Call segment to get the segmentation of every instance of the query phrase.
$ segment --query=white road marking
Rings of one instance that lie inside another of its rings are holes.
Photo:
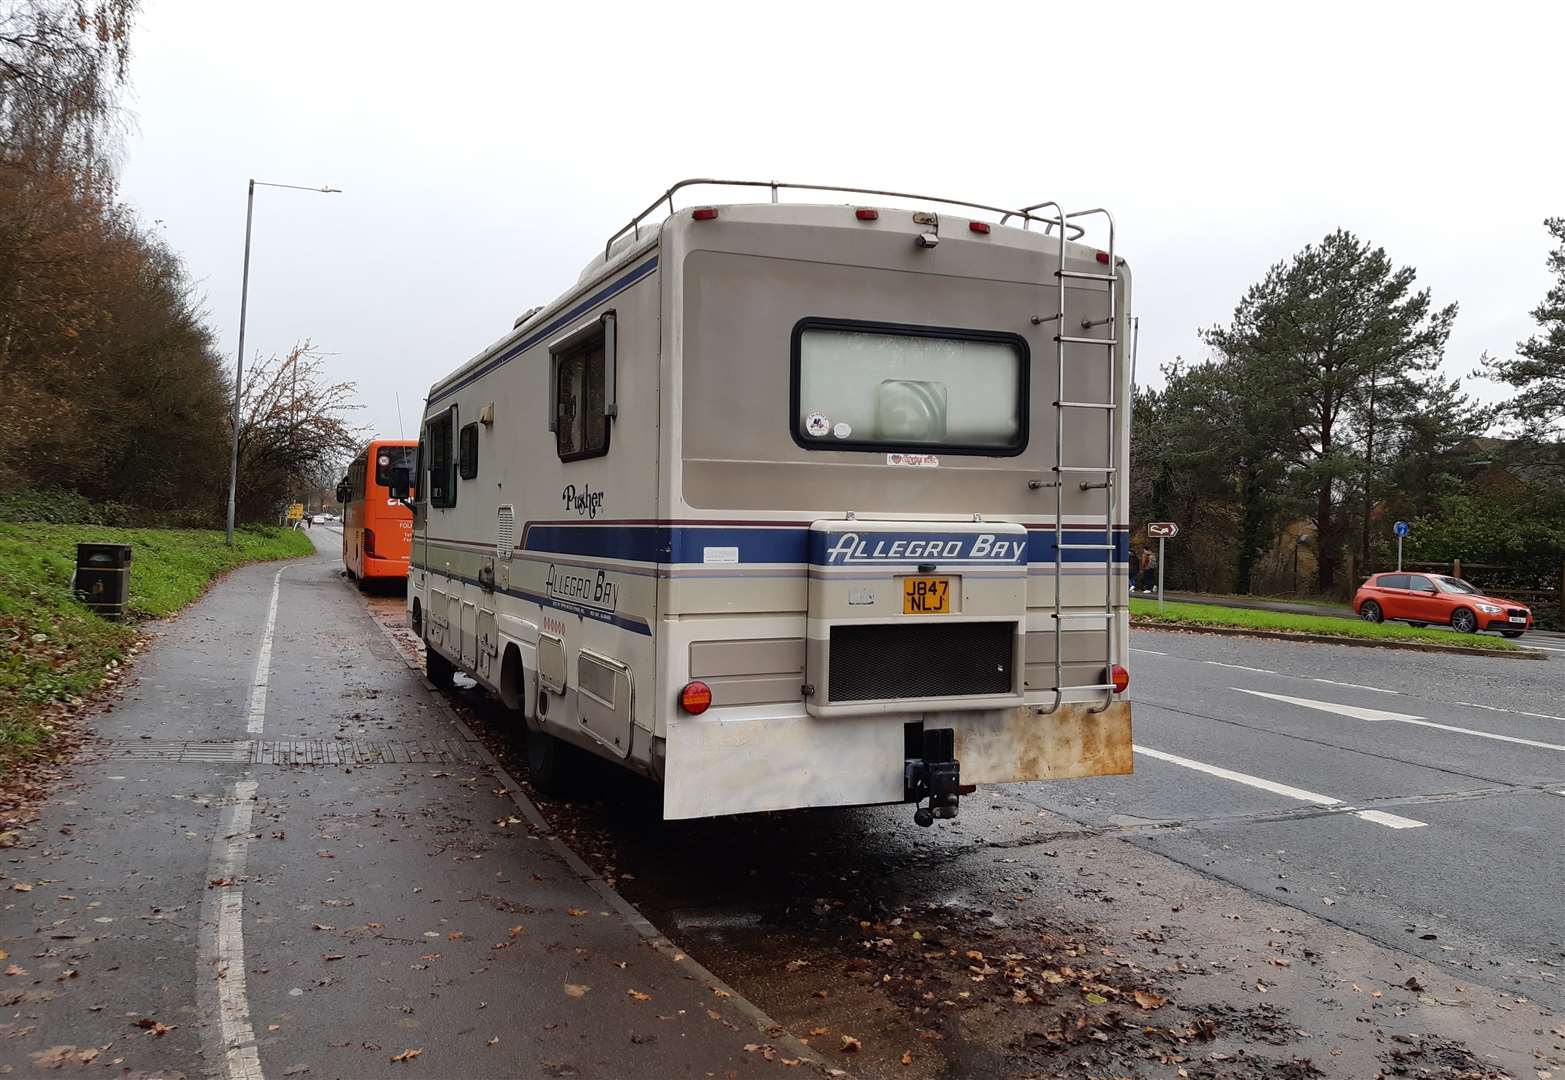
[[[1333,797],[1171,754],[1135,744],[1133,748],[1135,753],[1201,772],[1285,797],[1326,807],[1338,808],[1376,824],[1399,829],[1422,827],[1425,823],[1379,811],[1356,810]]]
[[[280,580],[283,570],[279,569],[274,577],[274,584],[265,625],[262,636],[249,703],[247,731],[254,736],[263,732],[271,653],[280,589]]]
[[[1401,691],[1387,689],[1317,677],[1309,677],[1312,681],[1349,688],[1394,695],[1402,695]]]
[[[1358,706],[1319,701],[1234,687],[1236,691],[1273,700],[1279,701],[1368,721],[1413,721],[1421,718],[1412,715]]]
[[[1168,655],[1167,653],[1154,650],[1135,648],[1131,648],[1131,652],[1151,655],[1164,656]]]
[[[1323,702],[1234,687],[1239,692],[1368,721],[1390,721],[1550,750],[1565,752],[1565,745],[1561,745],[1434,722],[1412,715],[1328,702]]]
[[[1134,744],[1133,749],[1135,753],[1263,790],[1289,798],[1324,806],[1341,806],[1341,800],[1328,796],[1212,765]]]
[[[244,875],[257,783],[249,780],[234,782],[214,845],[208,871],[208,882],[233,882],[225,885],[213,884],[207,888],[203,903],[200,949],[203,981],[210,985],[217,1003],[217,1024],[207,1026],[221,1040],[214,1057],[222,1062],[222,1080],[264,1080],[251,1019],[246,987],[243,935],[243,890],[239,883]]]
[[[1425,827],[1427,823],[1378,810],[1360,810],[1355,813],[1360,818],[1395,829],[1404,829]]]
[[[1535,649],[1548,652],[1557,653],[1565,653],[1565,648],[1561,648],[1548,646],[1539,645],[1531,642],[1520,643],[1523,648]]]
[[[1264,669],[1210,660],[1202,660],[1201,662],[1209,665],[1256,673],[1272,675],[1280,675],[1281,673],[1268,669]]]

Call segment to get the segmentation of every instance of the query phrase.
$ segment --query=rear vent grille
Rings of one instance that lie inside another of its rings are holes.
[[[515,520],[514,507],[510,505],[503,505],[498,508],[497,515],[497,531],[496,556],[502,560],[509,560],[512,556],[515,543]]]
[[[1015,692],[1014,659],[1016,624],[1011,622],[939,623],[835,626],[831,628],[828,701],[833,703],[1002,694]]]

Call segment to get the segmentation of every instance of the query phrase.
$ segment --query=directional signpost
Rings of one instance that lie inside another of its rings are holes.
[[[1403,539],[1409,534],[1409,524],[1405,521],[1399,520],[1394,523],[1393,529],[1397,539],[1397,570],[1402,571],[1402,559]]]
[[[1147,525],[1147,534],[1149,538],[1156,538],[1159,542],[1157,571],[1158,575],[1158,608],[1160,615],[1163,611],[1164,597],[1164,583],[1165,543],[1168,538],[1176,537],[1180,531],[1176,522],[1154,522]]]

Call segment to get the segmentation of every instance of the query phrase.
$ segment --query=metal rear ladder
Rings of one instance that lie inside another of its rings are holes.
[[[1059,230],[1056,276],[1058,311],[1053,317],[1034,317],[1035,324],[1057,319],[1056,346],[1057,374],[1055,408],[1055,448],[1052,481],[1034,481],[1035,487],[1052,487],[1055,492],[1054,541],[1054,703],[1044,713],[1051,713],[1061,706],[1065,689],[1104,692],[1103,703],[1090,711],[1102,712],[1112,703],[1115,690],[1112,673],[1117,661],[1115,646],[1115,525],[1118,465],[1116,459],[1119,398],[1118,282],[1114,222],[1109,210],[1098,208],[1066,214],[1055,202],[1026,208],[1028,212],[1051,206],[1059,216],[1048,225]],[[1103,626],[1106,683],[1064,687],[1063,633],[1066,620],[1101,622]],[[1102,554],[1104,562],[1104,606],[1102,611],[1064,612],[1062,601],[1063,571],[1066,551],[1094,551]],[[1067,475],[1102,476],[1102,481],[1080,480],[1080,489],[1104,491],[1104,543],[1065,543],[1064,494]],[[1109,394],[1107,401],[1072,401],[1065,398],[1066,347],[1072,345],[1107,349]],[[1064,430],[1066,413],[1074,409],[1107,413],[1106,465],[1100,466],[1070,465],[1064,463]],[[1068,270],[1066,263],[1066,236],[1070,219],[1100,214],[1108,220],[1107,273]],[[1082,320],[1083,332],[1103,324],[1109,330],[1103,338],[1066,333],[1068,281],[1101,281],[1107,284],[1108,302],[1106,320]]]

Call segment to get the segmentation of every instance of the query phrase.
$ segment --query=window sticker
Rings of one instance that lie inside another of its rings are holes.
[[[806,419],[805,427],[808,434],[814,437],[824,437],[831,432],[831,423],[824,414],[816,412],[809,415]]]
[[[852,433],[852,428],[850,424],[846,422],[837,422],[832,429],[834,436],[838,439],[846,439],[850,437]]]

